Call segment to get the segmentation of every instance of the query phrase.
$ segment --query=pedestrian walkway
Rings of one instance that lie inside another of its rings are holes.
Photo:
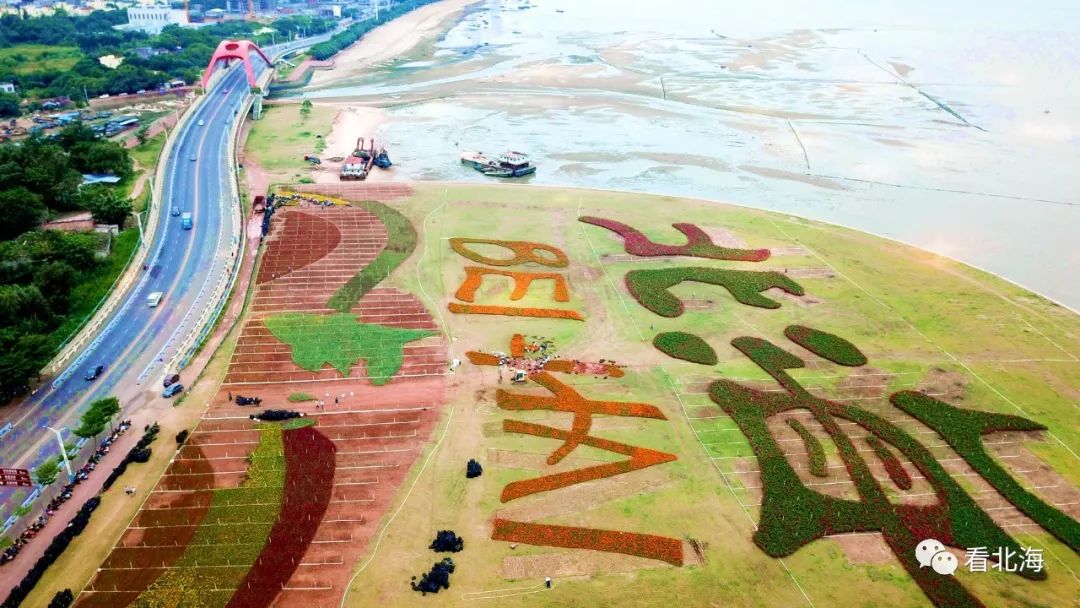
[[[19,553],[15,559],[0,567],[0,589],[9,590],[19,583],[30,569],[44,553],[54,537],[63,530],[86,501],[100,492],[103,482],[143,435],[143,424],[133,420],[132,428],[122,435],[111,445],[108,453],[104,455],[86,480],[74,487],[71,498],[62,504],[53,514],[44,528]],[[120,495],[122,491],[114,487],[110,494]]]

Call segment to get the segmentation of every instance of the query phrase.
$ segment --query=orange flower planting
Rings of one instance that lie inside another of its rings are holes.
[[[478,314],[546,318],[572,319],[573,320],[584,321],[584,317],[578,312],[573,310],[549,309],[528,307],[514,307],[490,305],[463,304],[452,302],[447,305],[450,312],[461,314]]]
[[[620,553],[664,561],[675,566],[683,566],[682,542],[677,539],[655,535],[587,528],[527,523],[495,518],[492,539],[533,545],[594,550]]]
[[[625,374],[623,369],[612,363],[600,363],[571,360],[559,359],[545,361],[540,369],[544,371],[573,374],[583,374],[602,375],[614,378],[622,378]],[[499,357],[493,354],[467,350],[466,355],[470,363],[476,365],[497,366],[501,363]],[[516,354],[511,343],[511,356],[517,358],[523,356]],[[510,365],[514,366],[515,362],[511,360]],[[522,334],[515,334],[517,338]]]
[[[465,266],[466,278],[455,294],[455,298],[468,302],[473,302],[475,298],[475,293],[482,283],[485,275],[505,276],[514,279],[514,289],[509,299],[516,301],[525,296],[529,288],[534,280],[554,280],[554,292],[553,299],[558,302],[569,302],[569,290],[565,278],[562,274],[547,272],[527,272],[509,271],[471,266]]]
[[[477,239],[456,237],[449,240],[451,248],[460,255],[477,263],[493,266],[511,266],[531,262],[551,267],[562,268],[568,266],[568,259],[565,253],[551,245],[525,241],[509,241],[489,239]],[[496,259],[481,255],[465,246],[470,243],[495,245],[508,249],[514,253],[514,257],[507,259]],[[536,251],[546,251],[554,257],[539,256]]]
[[[676,455],[649,449],[633,446],[610,440],[588,436],[580,437],[574,432],[557,429],[543,425],[512,420],[504,420],[503,431],[513,432],[548,438],[564,440],[564,444],[548,461],[564,451],[565,446],[581,444],[629,456],[629,460],[599,465],[527,480],[511,482],[504,487],[500,500],[506,502],[529,495],[553,490],[593,480],[609,477],[676,460]]]

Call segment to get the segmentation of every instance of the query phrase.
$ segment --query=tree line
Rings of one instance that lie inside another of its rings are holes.
[[[267,26],[262,23],[237,20],[196,28],[168,26],[155,36],[137,31],[116,30],[113,26],[127,21],[125,11],[93,11],[89,16],[68,15],[61,11],[49,16],[33,17],[10,14],[0,15],[0,49],[29,44],[77,47],[83,56],[72,68],[64,70],[43,68],[27,73],[25,65],[0,68],[0,81],[15,83],[23,97],[43,98],[67,96],[75,100],[155,89],[170,80],[181,79],[188,83],[197,81],[219,42],[227,38],[249,38],[266,45],[274,38],[285,40],[301,31],[312,35],[332,30],[335,20],[292,15],[269,24],[275,33],[254,34]],[[123,63],[115,70],[102,65],[97,58],[109,54],[123,57]],[[0,116],[11,116],[11,96],[0,95]],[[141,46],[165,52],[141,58],[135,51]]]
[[[438,0],[409,0],[402,2],[397,2],[393,6],[379,12],[379,18],[356,23],[324,42],[311,46],[311,55],[318,60],[326,60],[353,44],[365,34],[379,25],[392,20],[404,14],[422,6],[433,3]]]
[[[124,177],[132,175],[132,163],[127,150],[117,143],[98,138],[92,130],[79,123],[64,128],[52,141],[34,135],[21,143],[0,145],[0,230],[0,399],[5,400],[21,392],[59,346],[53,332],[66,320],[72,304],[71,295],[76,286],[103,263],[96,257],[105,236],[91,232],[68,232],[36,229],[44,219],[56,213],[89,209],[97,222],[122,225],[131,212],[131,203],[113,188],[104,186],[79,187],[82,173],[111,173]]]

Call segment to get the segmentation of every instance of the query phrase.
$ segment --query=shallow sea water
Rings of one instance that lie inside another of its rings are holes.
[[[458,162],[459,149],[530,152],[539,168],[531,183],[620,189],[723,200],[832,222],[890,237],[982,267],[1080,310],[1080,103],[1080,2],[1047,0],[1035,6],[1001,2],[914,0],[902,3],[872,3],[843,0],[740,3],[672,0],[661,4],[608,0],[484,0],[471,8],[431,49],[377,68],[361,79],[305,93],[310,97],[343,99],[386,107],[391,118],[376,135],[394,159],[398,179],[489,180]]]

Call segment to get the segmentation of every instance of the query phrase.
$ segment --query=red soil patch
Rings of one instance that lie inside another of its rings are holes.
[[[174,461],[161,481],[103,563],[84,593],[78,596],[77,607],[110,608],[127,605],[158,578],[164,570],[180,558],[210,506],[211,491],[170,492],[166,490],[168,476],[176,471],[179,461]],[[183,465],[186,471],[199,476],[213,473],[209,462],[196,446],[190,450],[190,459]]]
[[[327,314],[334,312],[325,304],[339,288],[371,262],[387,244],[387,232],[376,216],[363,209],[350,207],[327,207],[314,210],[283,208],[275,219],[251,308],[252,316],[245,324],[224,382],[235,392],[243,394],[238,385],[297,382],[328,381],[340,379],[340,373],[328,365],[314,373],[293,364],[290,347],[273,337],[261,321],[267,316],[287,311]],[[352,310],[361,322],[401,328],[439,330],[422,302],[412,295],[390,287],[379,286],[367,293]],[[429,338],[407,344],[403,364],[397,375],[403,378],[443,374],[447,358],[443,338]],[[366,379],[364,364],[352,367],[350,378]],[[308,261],[318,251],[324,252],[320,259]],[[303,267],[293,260],[305,260]]]
[[[366,182],[354,182],[338,184],[300,184],[289,187],[294,191],[299,192],[321,194],[359,202],[366,201],[379,201],[383,202],[411,197],[414,191],[410,185],[396,182],[370,183]]]
[[[243,479],[247,457],[257,446],[258,434],[248,416],[258,408],[236,406],[226,393],[260,396],[263,407],[297,409],[317,420],[317,426],[303,432],[319,434],[332,444],[333,476],[323,513],[286,514],[270,534],[276,551],[280,547],[277,535],[311,526],[300,535],[309,543],[286,554],[291,569],[278,565],[263,573],[257,565],[249,574],[252,588],[275,592],[269,599],[238,594],[233,605],[291,607],[336,606],[345,592],[347,582],[402,483],[434,431],[445,396],[446,345],[443,338],[429,338],[406,346],[403,368],[389,385],[374,388],[366,382],[362,364],[344,379],[334,370],[310,372],[294,366],[288,347],[270,336],[261,320],[281,311],[332,312],[324,306],[331,294],[373,260],[386,243],[386,230],[375,216],[359,208],[336,207],[312,209],[284,208],[276,218],[254,297],[251,318],[246,320],[223,385],[195,430],[107,562],[115,565],[101,571],[87,594],[80,596],[80,606],[126,606],[162,572],[162,559],[183,553],[183,543],[162,549],[158,544],[168,538],[160,530],[190,537],[210,503],[211,493],[203,488],[231,487]],[[433,320],[419,299],[389,287],[376,287],[352,309],[363,323],[438,330]],[[346,196],[357,200],[409,196],[411,189],[401,184],[348,184],[341,187],[298,187],[300,191]],[[286,397],[295,392],[308,392],[325,401],[325,408],[316,412],[314,402],[290,403]],[[286,498],[284,511],[307,504]],[[137,576],[126,567],[132,562],[144,567]],[[285,433],[287,459],[291,457],[290,432]],[[287,479],[294,470],[287,464]]]
[[[285,431],[284,436],[284,447],[286,463],[285,483],[281,512],[270,533],[268,542],[236,593],[227,604],[227,608],[263,608],[270,605],[276,595],[299,566],[301,557],[307,550],[325,513],[332,494],[335,464],[335,445],[317,430],[309,427]]]
[[[302,268],[321,259],[336,248],[343,237],[334,224],[312,213],[295,210],[285,214],[284,222],[279,222],[280,227],[274,236],[283,245],[288,242],[288,247],[280,246],[269,249],[264,255],[257,279],[257,284],[263,284],[278,277]]]
[[[234,392],[259,394],[270,407],[286,407],[304,412],[318,421],[315,429],[333,443],[335,451],[335,469],[330,501],[309,545],[273,603],[274,608],[310,608],[314,606],[337,606],[353,569],[377,531],[377,525],[391,505],[397,491],[434,431],[445,392],[445,379],[441,375],[394,380],[387,386],[370,388],[354,378],[314,383],[289,383],[236,387]],[[246,415],[252,410],[228,402],[223,393],[216,397],[200,427],[225,432],[247,422]],[[313,402],[290,404],[285,397],[298,390],[308,392],[324,398],[326,411],[316,411]]]
[[[346,207],[317,207],[305,209],[287,207],[276,211],[272,224],[254,298],[252,310],[258,318],[268,313],[287,311],[332,312],[325,304],[329,297],[374,259],[387,243],[386,229],[375,215],[361,208]],[[302,265],[293,261],[303,261]]]

